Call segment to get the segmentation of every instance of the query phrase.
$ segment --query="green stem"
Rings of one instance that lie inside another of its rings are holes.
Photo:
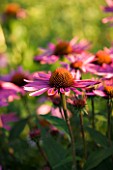
[[[66,101],[65,94],[60,93],[62,104],[63,109],[64,113],[65,120],[68,128],[71,140],[72,154],[73,159],[73,163],[72,170],[77,170],[76,157],[75,144],[74,137],[71,125],[70,120],[67,113],[67,105]]]
[[[83,146],[84,154],[84,159],[88,158],[87,157],[86,146],[85,136],[83,122],[83,116],[81,111],[79,115],[80,121],[81,133],[83,142]]]
[[[39,141],[36,141],[37,146],[42,156],[46,163],[46,164],[50,169],[51,170],[52,170],[51,166],[45,153],[41,146],[40,147]]]
[[[108,99],[107,102],[107,107],[108,111],[107,116],[107,134],[110,145],[111,143],[111,114],[112,108],[110,99]]]
[[[91,97],[91,101],[92,111],[92,128],[95,129],[95,112],[94,101],[94,97]]]

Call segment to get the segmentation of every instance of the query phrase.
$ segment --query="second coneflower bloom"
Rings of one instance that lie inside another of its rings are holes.
[[[76,80],[75,76],[66,69],[64,68],[57,68],[54,72],[50,73],[47,74],[43,72],[38,72],[40,73],[35,74],[35,78],[34,81],[25,80],[29,83],[23,87],[27,91],[31,91],[30,96],[38,96],[42,94],[47,91],[47,92],[49,96],[54,95],[57,93],[62,93],[69,92],[71,90],[78,94],[79,94],[79,92],[77,88],[83,88],[87,87],[91,85],[91,86],[97,83],[96,81],[90,80]]]

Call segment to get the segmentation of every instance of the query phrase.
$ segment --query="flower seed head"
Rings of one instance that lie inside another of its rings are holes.
[[[104,51],[101,50],[97,52],[96,55],[96,59],[97,59],[96,63],[102,65],[103,63],[108,64],[112,63],[111,62],[111,58],[109,54]]]
[[[20,72],[16,73],[12,76],[11,82],[21,87],[22,86],[23,86],[27,83],[23,80],[25,79],[28,79],[28,77],[22,73],[18,73]]]
[[[72,53],[72,48],[68,42],[63,41],[59,42],[56,46],[54,51],[54,55],[66,55]]]
[[[71,65],[71,68],[76,69],[80,69],[83,63],[82,61],[78,61],[71,63],[70,67]]]
[[[109,97],[113,98],[113,86],[106,86],[105,85],[104,90],[107,94]]]
[[[51,87],[60,88],[67,88],[73,85],[74,81],[74,79],[70,72],[64,68],[59,68],[55,70],[51,75],[50,80],[49,78],[49,82],[51,86]]]

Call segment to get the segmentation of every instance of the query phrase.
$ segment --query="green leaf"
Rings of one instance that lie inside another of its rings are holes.
[[[68,158],[67,161],[66,158],[70,156],[67,155],[67,150],[63,148],[63,146],[59,143],[55,141],[51,135],[47,134],[46,134],[45,130],[41,128],[42,139],[43,143],[43,148],[46,154],[51,166],[52,166],[52,169],[57,170],[61,169],[63,170],[67,170],[71,169],[72,163],[71,164],[71,165],[68,164],[69,162]],[[66,160],[63,164],[62,162],[60,166],[59,163],[63,160]]]
[[[86,128],[86,129],[89,133],[91,137],[96,143],[101,145],[101,146],[105,148],[109,146],[109,143],[107,137],[102,134],[98,131],[97,131],[94,129],[87,127]]]
[[[54,116],[46,115],[42,115],[44,116],[40,116],[45,119],[50,123],[56,127],[60,130],[64,132],[68,135],[70,135],[68,133],[68,129],[65,121],[64,120]]]
[[[89,170],[98,166],[100,163],[113,154],[113,146],[111,147],[109,147],[105,149],[98,149],[98,151],[93,152],[88,158],[88,159],[85,164],[84,166],[84,170]]]
[[[17,138],[21,133],[25,127],[26,123],[27,123],[28,119],[23,119],[19,121],[15,123],[15,124],[12,129],[11,129],[9,138],[12,139]]]

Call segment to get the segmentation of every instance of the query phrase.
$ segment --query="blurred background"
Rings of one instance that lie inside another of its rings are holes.
[[[80,39],[85,39],[89,40],[92,44],[91,51],[95,52],[99,49],[101,49],[105,46],[109,47],[111,45],[113,37],[112,30],[113,28],[107,25],[102,23],[102,18],[109,16],[102,11],[101,7],[106,5],[105,0],[93,0],[93,4],[91,0],[77,0],[79,1],[71,0],[68,1],[62,0],[14,0],[0,0],[0,14],[1,18],[0,31],[0,53],[4,52],[8,53],[8,55],[12,64],[17,65],[23,62],[24,68],[28,69],[28,67],[32,71],[36,70],[37,66],[33,65],[33,56],[37,54],[38,47],[47,47],[48,42],[56,42],[57,39],[60,38],[64,40],[71,40],[75,35]],[[26,15],[24,18],[14,19],[10,19],[10,21],[4,21],[3,14],[6,8],[9,3],[17,3],[26,11]]]

